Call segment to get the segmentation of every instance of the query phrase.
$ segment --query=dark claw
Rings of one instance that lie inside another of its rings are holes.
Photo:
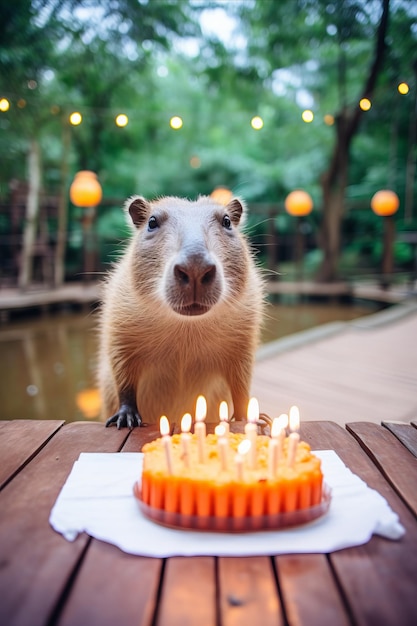
[[[117,412],[106,421],[106,427],[116,424],[118,429],[126,427],[130,429],[141,426],[142,420],[137,408],[127,404],[122,404]]]
[[[272,426],[273,419],[268,415],[265,413],[260,413],[259,415],[259,419],[258,424],[260,424],[262,428],[263,427],[266,425]]]

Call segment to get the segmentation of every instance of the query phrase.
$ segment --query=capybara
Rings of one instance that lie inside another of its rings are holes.
[[[219,402],[228,401],[229,414],[240,420],[246,416],[255,351],[258,345],[263,305],[263,280],[247,241],[240,228],[243,221],[244,205],[240,199],[234,198],[225,206],[206,196],[199,197],[196,201],[167,196],[152,202],[135,195],[128,200],[125,207],[134,225],[134,234],[125,252],[110,273],[104,288],[100,332],[99,383],[106,425],[116,424],[118,428],[158,422],[162,414],[175,423],[187,412],[194,413],[197,395],[205,395],[208,407],[207,422],[218,419]]]

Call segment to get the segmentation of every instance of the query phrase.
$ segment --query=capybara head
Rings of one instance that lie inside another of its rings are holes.
[[[133,259],[135,288],[139,294],[168,307],[177,314],[183,316],[200,316],[207,313],[220,303],[238,298],[248,277],[248,269],[251,259],[246,241],[239,229],[244,211],[244,206],[241,200],[234,198],[225,206],[217,203],[209,197],[200,197],[196,202],[168,196],[152,202],[136,195],[127,201],[126,208],[136,229],[133,246]]]

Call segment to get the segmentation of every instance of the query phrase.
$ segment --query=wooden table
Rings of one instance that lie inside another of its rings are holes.
[[[136,625],[182,626],[295,625],[321,626],[368,625],[414,626],[417,622],[417,430],[412,424],[391,424],[351,423],[345,429],[331,422],[305,422],[300,435],[315,449],[333,449],[351,469],[385,497],[406,528],[406,535],[398,542],[375,536],[365,545],[332,553],[231,558],[202,557],[157,559],[134,556],[83,534],[70,544],[48,524],[50,511],[75,461],[81,452],[138,452],[143,443],[158,435],[154,425],[128,432],[105,428],[102,424],[20,420],[0,423],[0,624],[4,626],[27,625],[127,626]]]

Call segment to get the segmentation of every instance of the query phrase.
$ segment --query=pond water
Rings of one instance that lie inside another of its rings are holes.
[[[60,313],[12,322],[0,325],[0,420],[21,419],[60,419],[68,421],[99,419],[99,398],[95,387],[97,314],[93,311],[72,313]],[[262,342],[267,342],[332,321],[348,321],[377,311],[376,305],[344,304],[333,302],[290,302],[285,304],[268,304]]]

